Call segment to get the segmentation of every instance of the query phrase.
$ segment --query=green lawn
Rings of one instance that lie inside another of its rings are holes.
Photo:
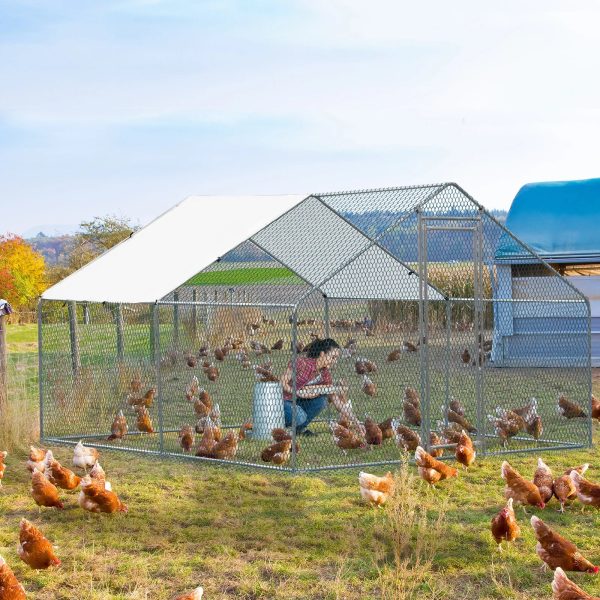
[[[251,268],[241,268],[227,269],[219,271],[209,271],[200,273],[191,278],[186,284],[198,286],[207,285],[230,285],[234,286],[265,283],[275,283],[281,280],[287,283],[297,283],[303,281],[288,269],[280,267],[253,267]]]
[[[394,544],[389,519],[391,509],[374,510],[361,504],[356,479],[358,469],[309,477],[251,471],[105,451],[101,461],[114,488],[129,506],[129,513],[111,516],[86,514],[76,506],[77,492],[65,492],[65,511],[38,510],[29,495],[24,453],[18,450],[10,454],[0,497],[0,554],[9,562],[33,600],[83,600],[166,599],[200,584],[205,587],[207,599],[319,599],[360,600],[381,598],[384,583],[389,598],[423,600],[460,598],[534,600],[551,598],[551,574],[542,570],[527,514],[516,512],[524,535],[501,555],[489,533],[489,520],[503,505],[503,483],[499,476],[501,457],[489,457],[432,491],[420,480],[410,483],[420,496],[430,521],[445,507],[446,516],[429,576],[410,563],[389,586]],[[576,504],[561,516],[554,501],[543,511],[531,509],[579,546],[595,564],[600,563],[600,547],[597,542],[600,513],[589,509],[583,515]],[[34,573],[17,558],[18,521],[23,517],[33,520],[56,545],[63,564],[59,569]],[[517,395],[506,400],[515,403],[541,387],[550,398],[561,385],[561,373],[547,374],[505,369],[495,375],[486,372],[491,398],[501,397],[508,377],[516,381]],[[394,396],[392,368],[385,365],[385,348],[370,338],[362,343],[380,363],[379,383],[382,395],[374,401],[353,392],[360,417],[368,409],[386,415]],[[600,462],[597,449],[541,453],[556,474],[575,464],[590,462],[589,478],[600,482]],[[170,416],[175,424],[185,406],[178,396],[190,372],[177,366],[169,383],[175,403]],[[472,370],[453,365],[452,389],[464,399],[472,394]],[[512,464],[531,478],[537,453],[508,457]],[[573,575],[574,580],[592,594],[600,594],[600,579],[587,575]],[[223,380],[228,386],[245,385],[233,361],[224,367]],[[8,328],[11,343],[35,343],[35,329],[30,329],[28,341],[24,328]],[[27,410],[36,411],[35,389],[23,383],[19,389],[27,390]],[[34,354],[11,353],[18,377],[19,367]],[[56,447],[56,456],[69,467],[71,448]],[[403,373],[417,375],[417,358],[409,357]],[[101,415],[117,400],[102,392]],[[224,407],[228,400],[225,388],[214,388]],[[390,444],[383,452],[400,457]],[[438,387],[440,369],[432,373]],[[304,444],[302,452],[308,455],[312,446]]]
[[[203,584],[207,598],[353,599],[380,598],[380,570],[391,563],[391,541],[384,510],[374,510],[360,504],[356,482],[356,470],[334,476],[306,477],[251,473],[105,452],[102,462],[114,487],[129,506],[129,513],[112,516],[84,514],[76,505],[76,493],[65,493],[65,511],[43,510],[41,516],[29,496],[23,453],[10,456],[0,501],[0,551],[23,582],[32,599],[167,599],[177,592]],[[527,516],[517,512],[524,536],[502,554],[498,553],[489,532],[489,521],[503,503],[498,459],[484,461],[432,492],[420,480],[415,484],[431,517],[447,501],[447,521],[433,565],[434,581],[424,578],[413,598],[460,598],[537,600],[550,597],[550,574],[543,572],[534,551],[535,544]],[[58,547],[62,568],[34,573],[18,560],[15,549],[19,519],[25,517],[35,522]],[[561,516],[554,502],[543,511],[533,510],[571,539],[595,562],[600,562],[596,533],[600,517],[593,509],[582,515],[576,505]],[[557,473],[569,465],[587,460],[594,464],[588,477],[600,479],[596,451],[561,454],[551,453],[544,457]],[[574,575],[574,579],[592,593],[600,593],[600,581],[589,575]],[[535,456],[512,458],[512,463],[528,475],[533,471]],[[55,454],[66,464],[70,463],[71,450],[59,447]],[[407,581],[395,584],[402,590]]]

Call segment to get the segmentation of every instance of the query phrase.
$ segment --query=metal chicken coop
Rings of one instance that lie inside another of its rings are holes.
[[[455,429],[469,429],[481,455],[574,448],[591,445],[590,309],[585,297],[515,237],[455,183],[375,190],[279,197],[190,197],[85,267],[46,291],[39,304],[41,438],[47,443],[86,443],[99,447],[280,470],[303,471],[393,463],[419,440],[426,449],[449,449]],[[322,387],[302,391],[301,372],[310,374],[316,339],[337,340],[337,362],[308,383]],[[505,345],[507,331],[526,333],[529,346],[515,363]],[[561,314],[560,330],[534,338],[549,314]],[[526,295],[519,296],[518,279],[531,271]],[[497,277],[506,264],[512,265],[512,278]],[[310,417],[309,435],[299,426]],[[285,405],[280,378],[289,389]],[[538,354],[546,358],[539,368]]]

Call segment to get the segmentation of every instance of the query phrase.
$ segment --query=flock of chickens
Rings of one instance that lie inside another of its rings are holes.
[[[330,421],[329,426],[335,445],[343,451],[366,449],[381,445],[386,439],[394,439],[399,447],[413,452],[423,442],[415,428],[421,428],[421,402],[416,389],[407,386],[403,403],[404,423],[399,415],[378,423],[366,413],[362,421],[356,416],[344,382],[340,380],[337,393],[329,394],[329,401],[339,414],[338,419]],[[202,387],[196,374],[184,391],[187,402],[192,405],[196,426],[188,424],[181,426],[178,438],[184,453],[194,452],[197,456],[221,460],[230,460],[236,457],[239,444],[252,428],[251,422],[245,422],[238,431],[229,427],[226,433],[222,433],[221,410],[207,389]],[[262,321],[251,324],[249,340],[230,336],[215,348],[205,344],[196,353],[188,352],[182,357],[189,368],[200,367],[203,375],[210,384],[217,382],[221,373],[218,365],[233,355],[243,369],[253,369],[257,382],[276,382],[280,379],[274,372],[270,360],[254,365],[251,358],[265,357],[284,348],[284,339],[279,339],[270,345],[253,337],[263,326],[274,325],[274,321],[263,316]],[[544,427],[536,399],[532,398],[526,406],[507,409],[499,406],[487,418],[505,447],[514,436],[525,433],[537,440],[542,435]],[[152,434],[155,430],[149,410],[153,404],[157,389],[153,387],[143,391],[141,377],[138,372],[130,382],[130,389],[123,407],[115,415],[108,440],[122,440],[127,434],[129,429],[124,410],[132,410],[136,419],[137,431]],[[437,421],[437,431],[431,431],[429,442],[434,449],[434,457],[443,454],[442,445],[458,443],[462,430],[472,434],[477,431],[458,399],[451,399],[448,405],[442,408],[443,421]],[[375,381],[379,368],[373,360],[357,356],[357,340],[349,337],[341,350],[342,359],[354,360],[354,372],[361,378],[363,394],[372,398],[378,395],[378,387]],[[274,430],[272,443],[261,452],[261,460],[279,465],[285,464],[290,458],[292,441],[290,434]],[[562,395],[558,398],[558,413],[568,419],[586,417],[585,411],[575,402]],[[420,350],[420,341],[415,344],[407,340],[387,355],[387,363],[394,363],[405,353],[414,353]],[[331,326],[344,330],[360,328],[367,335],[372,335],[372,330],[361,321],[340,320],[332,322]],[[161,359],[165,367],[177,366],[179,358],[177,353],[169,353]],[[482,339],[479,348],[480,359],[484,361],[490,349],[490,342]],[[319,335],[311,330],[308,344],[297,343],[297,352],[304,352],[312,341],[319,339]],[[600,419],[600,401],[592,398],[592,416]],[[460,356],[465,364],[471,364],[471,355],[466,348]],[[298,325],[315,325],[314,319],[301,320]]]
[[[106,513],[127,512],[127,507],[113,490],[110,482],[106,480],[106,474],[98,461],[100,453],[95,448],[87,447],[80,442],[74,447],[73,465],[84,473],[79,475],[59,463],[54,457],[52,451],[31,446],[26,468],[31,474],[31,496],[41,512],[42,507],[63,509],[65,497],[61,496],[60,490],[72,491],[79,488],[78,505],[84,510],[95,513]],[[24,517],[20,523],[19,539],[17,550],[19,556],[31,569],[45,569],[62,565],[51,542],[44,536],[43,532]],[[0,555],[0,600],[24,600],[26,596],[24,589],[5,560]],[[179,596],[174,600],[201,600],[204,590],[199,586],[193,592]],[[0,451],[0,485],[5,472],[5,459],[8,453]]]
[[[491,520],[491,534],[502,552],[502,542],[513,542],[520,536],[521,530],[515,515],[514,504],[522,505],[525,513],[528,505],[543,509],[554,496],[560,504],[560,512],[564,512],[566,504],[578,500],[584,507],[589,506],[600,508],[600,485],[584,478],[589,464],[569,468],[556,478],[542,459],[538,457],[538,463],[531,481],[524,477],[505,460],[501,466],[501,476],[505,482],[506,506]],[[555,531],[534,514],[530,520],[537,542],[536,552],[544,565],[554,570],[554,579],[552,585],[555,600],[599,600],[584,591],[567,578],[564,571],[575,571],[597,574],[600,569],[583,556],[576,545]],[[362,471],[359,475],[360,496],[374,506],[382,506],[394,492],[394,479],[390,471],[383,478]],[[419,475],[432,486],[442,480],[458,477],[458,469],[438,460],[418,445],[414,456]],[[463,430],[454,450],[457,462],[467,468],[474,462],[476,454],[474,446],[467,433]]]

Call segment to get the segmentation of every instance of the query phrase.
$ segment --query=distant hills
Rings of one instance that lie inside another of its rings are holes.
[[[66,265],[74,242],[74,234],[48,235],[41,231],[35,235],[24,239],[37,251],[42,254],[49,266]],[[468,240],[463,236],[452,234],[439,240],[433,253],[432,260],[450,259],[456,260],[467,259],[471,250]],[[376,235],[389,224],[398,215],[390,213],[380,213],[372,213],[350,214],[344,215],[360,229],[367,232],[371,235]],[[229,253],[224,259],[228,261],[259,261],[270,260],[264,254],[256,249],[250,249],[246,246]],[[400,248],[407,244],[412,245],[412,238],[404,231],[397,231],[386,235],[385,245],[390,248]],[[490,210],[490,214],[502,224],[506,222],[507,210]],[[405,247],[403,254],[406,260],[416,260],[416,248],[410,250]],[[446,216],[451,216],[453,212],[449,211]],[[48,226],[49,230],[57,226]]]
[[[66,265],[74,242],[74,235],[47,236],[42,231],[34,237],[25,239],[38,253],[42,254],[48,266]]]

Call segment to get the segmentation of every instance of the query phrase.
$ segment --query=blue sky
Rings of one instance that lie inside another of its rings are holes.
[[[600,4],[590,1],[421,2],[332,0],[196,1],[127,0],[107,1],[0,0],[0,230],[21,233],[37,226],[71,225],[89,217],[109,213],[130,216],[143,224],[189,194],[296,193],[426,183],[454,180],[489,208],[506,208],[524,182],[600,176],[597,146],[600,133],[600,39],[597,35]]]

